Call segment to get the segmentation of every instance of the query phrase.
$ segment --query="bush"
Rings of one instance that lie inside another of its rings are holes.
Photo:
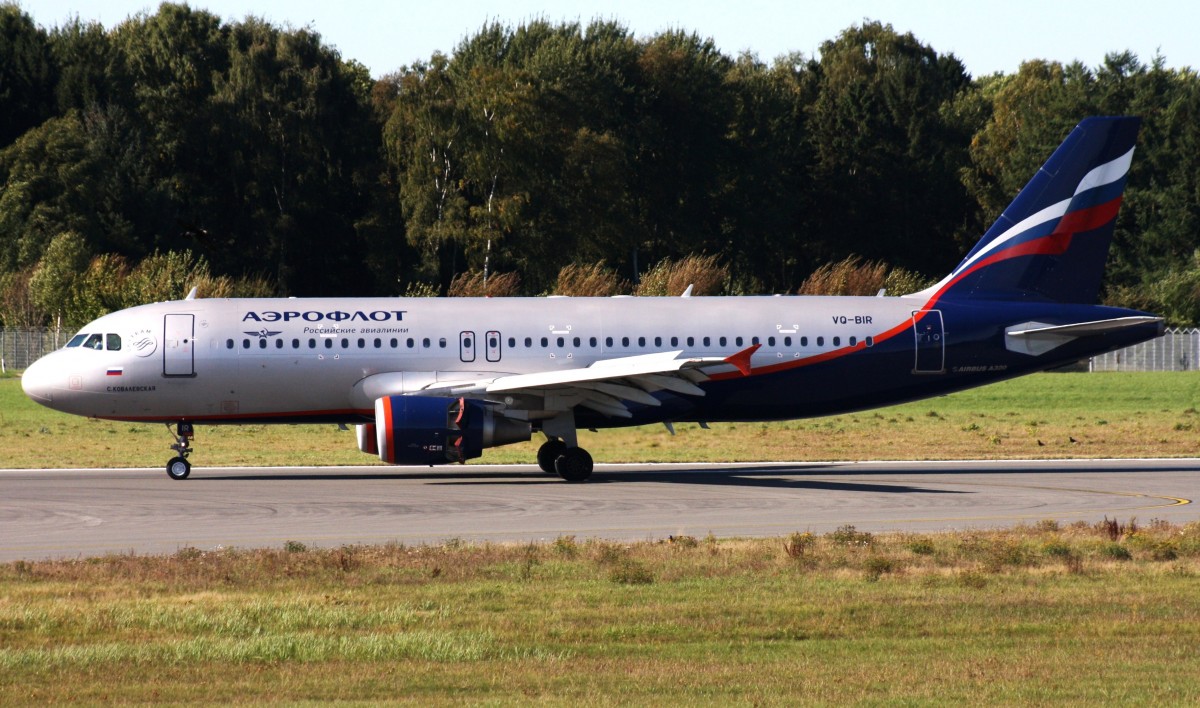
[[[784,542],[784,548],[785,552],[790,558],[797,559],[804,557],[807,552],[812,548],[815,543],[815,537],[812,533],[806,532],[804,533],[792,533]]]
[[[621,294],[628,294],[631,289],[629,282],[621,277],[614,271],[605,267],[601,261],[589,266],[570,264],[560,270],[552,294],[579,297],[608,297]]]
[[[452,279],[447,295],[451,297],[509,297],[518,295],[520,290],[520,277],[515,273],[491,273],[485,281],[482,271],[470,271],[456,276]]]
[[[634,294],[640,296],[681,296],[690,284],[693,295],[700,296],[721,294],[728,278],[728,268],[719,264],[716,256],[702,256],[690,255],[676,262],[666,259],[662,260],[643,276]]]
[[[306,545],[302,542],[289,540],[285,542],[284,549],[287,553],[301,553],[308,550]]]
[[[884,556],[872,556],[865,562],[866,579],[873,582],[879,580],[882,575],[894,572],[897,566],[896,562],[892,559]]]
[[[653,577],[649,569],[643,564],[633,559],[624,558],[610,570],[609,578],[612,582],[620,584],[639,585],[649,584],[653,583]]]
[[[927,538],[920,538],[912,541],[907,545],[909,551],[917,555],[931,555],[936,551],[933,542]]]
[[[872,534],[868,532],[858,532],[855,526],[851,525],[843,525],[827,536],[831,542],[843,546],[852,546],[865,547],[871,545],[874,539]]]
[[[1099,549],[1099,555],[1115,560],[1130,560],[1132,555],[1128,548],[1121,544],[1116,542],[1109,542]]]

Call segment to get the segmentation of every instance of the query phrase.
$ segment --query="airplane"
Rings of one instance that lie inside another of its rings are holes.
[[[649,297],[211,299],[195,298],[139,306],[105,315],[86,325],[63,347],[28,366],[21,383],[29,398],[58,411],[107,420],[166,423],[177,454],[165,466],[171,479],[188,478],[195,424],[355,424],[359,450],[396,465],[459,463],[481,456],[484,449],[546,436],[536,456],[541,469],[571,482],[585,481],[593,472],[593,457],[578,444],[577,429],[673,423],[796,419],[855,411],[935,396],[1055,367],[1153,338],[1163,333],[1163,318],[1139,311],[1095,305],[1139,129],[1137,117],[1091,117],[1079,123],[956,268],[929,289],[897,297],[763,296],[729,297]]]

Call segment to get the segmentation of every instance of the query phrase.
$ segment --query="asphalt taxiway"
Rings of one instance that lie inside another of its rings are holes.
[[[501,541],[551,540],[561,535],[626,540],[661,538],[671,535],[766,536],[809,530],[820,534],[848,524],[867,531],[933,531],[1004,526],[1047,519],[1093,522],[1108,518],[1189,522],[1200,518],[1200,460],[1194,459],[1151,460],[598,465],[590,482],[571,485],[532,466],[208,468],[197,466],[187,481],[173,481],[160,469],[88,470],[0,470],[0,561],[85,557],[113,553],[170,553],[186,547],[279,547],[290,540],[320,547],[382,543],[439,543],[449,539]]]

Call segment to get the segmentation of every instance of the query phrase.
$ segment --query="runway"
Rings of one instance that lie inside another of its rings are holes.
[[[110,553],[167,554],[186,547],[280,547],[289,539],[318,547],[396,542],[407,544],[440,543],[450,539],[500,541],[552,540],[561,535],[622,540],[657,539],[670,535],[767,536],[802,531],[824,533],[849,523],[861,530],[926,532],[1006,526],[1052,518],[1064,523],[1110,518],[1188,522],[1200,517],[1200,459],[1157,460],[600,465],[588,484],[568,484],[531,466],[387,467],[195,468],[189,480],[173,481],[160,469],[92,470],[0,470],[0,561],[87,557]]]

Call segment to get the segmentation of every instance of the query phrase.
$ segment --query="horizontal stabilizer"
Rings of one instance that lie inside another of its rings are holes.
[[[1055,325],[1037,322],[1028,322],[1010,327],[1005,331],[1006,348],[1010,351],[1036,356],[1047,352],[1079,337],[1097,335],[1143,325],[1163,322],[1162,318],[1150,316],[1130,316],[1125,317],[1062,325]]]

